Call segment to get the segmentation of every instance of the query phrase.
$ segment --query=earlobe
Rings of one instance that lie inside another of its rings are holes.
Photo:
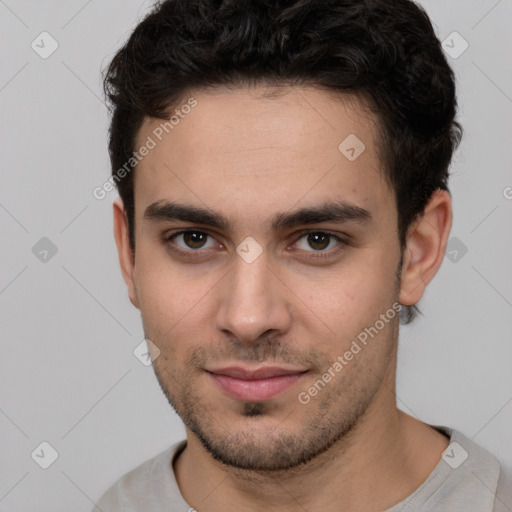
[[[130,300],[135,307],[139,309],[139,304],[136,292],[134,280],[134,256],[129,243],[129,233],[127,216],[122,199],[118,197],[113,201],[113,212],[114,234],[116,244],[118,252],[119,261],[123,278],[127,286]]]
[[[427,286],[436,274],[442,263],[452,223],[452,210],[450,193],[443,190],[436,190],[433,194],[422,215],[410,226],[407,238],[407,245],[404,252],[404,259],[401,276],[401,284],[399,298],[401,304],[410,306],[416,304],[421,299]]]

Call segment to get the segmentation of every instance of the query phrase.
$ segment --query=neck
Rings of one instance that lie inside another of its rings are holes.
[[[215,512],[236,510],[257,511],[261,510],[286,512],[303,508],[307,510],[342,511],[364,510],[371,511],[381,511],[391,507],[411,494],[428,476],[440,460],[441,454],[448,444],[446,437],[396,408],[394,394],[389,387],[382,386],[375,400],[355,427],[327,451],[305,464],[287,471],[258,472],[243,470],[226,466],[212,458],[192,432],[187,430],[187,446],[175,463],[175,472],[178,485],[186,501],[197,509]]]

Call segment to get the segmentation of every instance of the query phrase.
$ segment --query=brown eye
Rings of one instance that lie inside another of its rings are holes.
[[[311,249],[315,251],[324,251],[329,248],[332,248],[341,243],[343,241],[338,237],[330,233],[319,231],[305,232],[296,243],[296,246],[300,249],[305,251],[312,252]]]
[[[209,249],[215,247],[215,240],[212,236],[205,232],[197,230],[187,230],[178,232],[166,237],[166,243],[170,243],[174,245],[179,249],[183,251],[194,252],[200,249]]]
[[[347,244],[343,238],[332,233],[321,231],[306,231],[297,240],[294,245],[295,248],[300,250],[302,253],[306,253],[308,258],[327,258],[336,256],[343,251]]]
[[[208,235],[206,233],[191,231],[189,232],[183,233],[183,240],[187,246],[193,249],[197,249],[202,248],[206,240]]]
[[[315,250],[323,250],[327,248],[329,244],[331,238],[329,234],[323,233],[310,233],[307,237],[308,244]]]

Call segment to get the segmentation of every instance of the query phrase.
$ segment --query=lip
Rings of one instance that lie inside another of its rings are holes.
[[[291,387],[307,373],[307,370],[278,367],[263,367],[256,369],[251,369],[233,366],[214,370],[206,370],[212,379],[221,390],[232,399],[243,401],[266,401],[275,397]]]

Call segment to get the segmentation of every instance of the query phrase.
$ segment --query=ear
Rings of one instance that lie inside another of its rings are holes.
[[[450,193],[443,190],[436,190],[432,195],[423,213],[409,228],[407,238],[401,277],[401,284],[399,298],[401,304],[409,306],[416,304],[421,299],[427,286],[439,269],[443,261],[447,243],[452,224],[452,205]]]
[[[134,272],[135,259],[130,247],[129,240],[129,233],[127,216],[122,199],[118,197],[113,201],[113,208],[114,234],[118,252],[120,266],[123,278],[127,286],[130,300],[135,307],[139,309],[139,304],[136,293],[133,276]]]

